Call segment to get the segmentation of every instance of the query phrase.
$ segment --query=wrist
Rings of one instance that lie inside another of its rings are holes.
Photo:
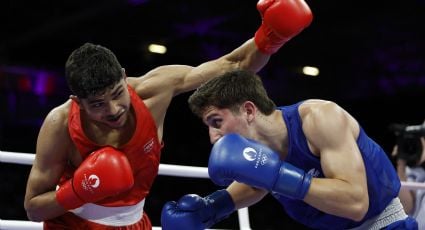
[[[293,199],[298,199],[302,200],[306,195],[311,185],[312,175],[307,173],[303,170],[292,165],[286,162],[283,162],[279,172],[279,174],[275,184],[273,187],[272,191]]]
[[[256,45],[259,51],[265,54],[270,55],[276,53],[287,41],[287,39],[285,39],[281,38],[274,33],[268,26],[263,23],[262,23],[260,27],[257,30],[255,34],[254,39]]]
[[[224,189],[215,192],[205,197],[204,199],[207,205],[207,213],[211,213],[214,215],[210,215],[207,222],[206,223],[206,228],[210,227],[214,224],[226,218],[232,213],[235,211],[235,206],[233,201],[229,193]]]

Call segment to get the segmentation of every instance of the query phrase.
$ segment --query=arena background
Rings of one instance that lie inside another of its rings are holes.
[[[34,153],[38,130],[44,118],[51,109],[66,100],[69,94],[63,75],[64,64],[70,52],[85,42],[102,44],[114,51],[129,76],[140,75],[157,66],[167,64],[181,64],[196,65],[229,52],[253,35],[260,23],[260,17],[255,7],[257,1],[251,0],[180,0],[176,1],[156,0],[29,1],[9,0],[0,2],[0,150],[7,151]],[[357,118],[369,135],[382,145],[386,150],[391,151],[396,137],[386,129],[390,123],[420,124],[425,117],[424,109],[425,89],[425,32],[423,24],[425,20],[425,0],[389,1],[307,1],[315,16],[312,25],[283,47],[260,73],[271,96],[278,105],[290,104],[308,98],[318,98],[336,101]],[[190,113],[186,102],[190,93],[176,96],[167,113],[164,135],[165,147],[160,162],[164,163],[206,167],[210,146],[207,130],[195,116]],[[163,204],[168,200],[174,200],[187,193],[197,193],[203,196],[219,188],[207,179],[195,179],[160,176],[155,182],[144,208],[155,226],[159,226],[159,215]],[[26,182],[30,166],[0,163],[0,219],[27,220],[23,205]],[[252,229],[300,229],[304,228],[287,217],[285,213],[272,197],[267,198],[249,209]],[[168,52],[162,55],[146,52],[149,43],[159,43],[167,46]],[[300,69],[304,65],[317,66],[320,70],[319,77],[308,77],[301,74]],[[214,227],[238,229],[237,217],[234,213],[230,218]]]

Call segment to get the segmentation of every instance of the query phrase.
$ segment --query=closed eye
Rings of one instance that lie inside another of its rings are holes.
[[[105,102],[104,104],[104,101],[100,101],[100,100],[98,101],[93,101],[89,103],[89,106],[94,109],[98,109],[104,106]]]

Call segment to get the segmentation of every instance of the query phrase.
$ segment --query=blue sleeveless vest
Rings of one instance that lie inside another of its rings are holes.
[[[360,132],[357,140],[357,144],[362,155],[366,171],[369,199],[369,209],[363,220],[359,222],[325,213],[309,205],[301,200],[291,199],[277,194],[273,194],[275,198],[279,201],[289,216],[301,223],[311,228],[318,229],[343,229],[352,228],[360,225],[366,220],[382,212],[392,199],[398,196],[400,186],[400,182],[395,169],[384,150],[379,145],[369,138],[360,126]],[[302,122],[298,111],[298,107],[302,102],[299,103],[277,108],[283,112],[283,118],[287,126],[289,143],[287,156],[284,160],[300,168],[313,175],[313,177],[320,178],[324,177],[320,163],[320,159],[312,154],[308,147],[306,139],[302,129]]]

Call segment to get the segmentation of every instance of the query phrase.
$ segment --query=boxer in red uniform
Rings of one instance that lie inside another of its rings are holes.
[[[161,149],[165,114],[174,96],[195,89],[205,82],[230,70],[242,69],[257,72],[266,64],[271,54],[275,52],[288,40],[303,30],[301,25],[287,35],[273,34],[273,23],[269,25],[263,24],[254,39],[249,40],[233,51],[215,60],[207,62],[195,67],[183,65],[171,65],[158,67],[139,77],[128,77],[113,53],[103,46],[87,43],[73,51],[66,62],[65,75],[72,94],[69,100],[55,108],[48,114],[40,130],[37,143],[35,160],[28,179],[24,205],[29,219],[33,221],[44,221],[45,229],[148,229],[152,228],[149,218],[143,210],[145,199],[157,174]],[[291,15],[296,19],[298,14],[294,10]],[[272,20],[282,20],[279,16]],[[311,22],[307,20],[304,27]]]

